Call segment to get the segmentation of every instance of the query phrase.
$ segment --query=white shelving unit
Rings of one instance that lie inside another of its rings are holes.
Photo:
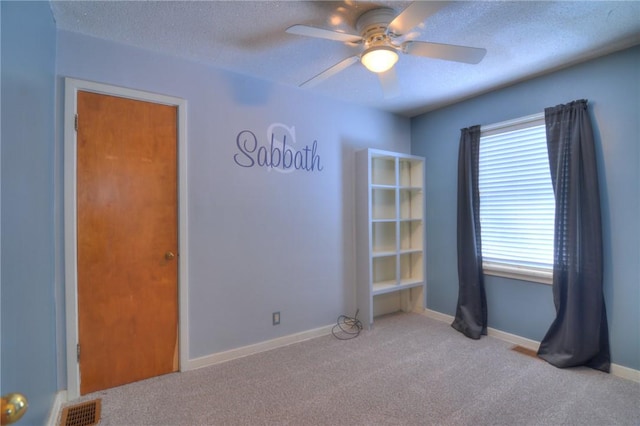
[[[410,311],[424,309],[426,292],[424,245],[424,158],[415,156],[373,149],[368,149],[356,152],[356,192],[357,294],[357,304],[362,322],[370,327],[373,323],[374,316],[399,310]]]

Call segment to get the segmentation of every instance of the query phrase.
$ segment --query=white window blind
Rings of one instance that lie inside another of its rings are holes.
[[[555,204],[549,169],[544,118],[543,113],[533,116],[481,128],[479,168],[480,214],[483,262],[485,273],[544,282],[550,282],[553,260],[553,240]]]

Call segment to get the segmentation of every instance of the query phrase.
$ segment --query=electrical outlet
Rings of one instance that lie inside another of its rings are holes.
[[[278,311],[279,312],[274,312],[272,315],[272,324],[275,325],[279,325],[280,323],[280,312]]]

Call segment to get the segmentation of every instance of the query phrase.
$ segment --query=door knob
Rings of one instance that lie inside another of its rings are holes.
[[[173,260],[175,258],[175,254],[173,252],[169,251],[168,250],[165,254],[165,259],[168,260]]]
[[[4,425],[8,425],[16,422],[24,415],[27,410],[28,406],[27,398],[23,395],[18,393],[10,393],[1,397],[1,407],[0,424]]]

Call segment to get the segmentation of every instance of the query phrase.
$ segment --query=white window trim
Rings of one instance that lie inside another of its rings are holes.
[[[521,128],[530,127],[531,123],[538,121],[544,121],[545,116],[543,112],[527,116],[514,119],[492,124],[486,125],[481,126],[481,132],[482,136],[487,136],[498,133],[502,132],[506,128],[512,127],[511,131],[512,130],[523,129]]]
[[[483,262],[483,273],[487,275],[513,279],[539,283],[543,284],[552,285],[553,283],[553,271],[549,269],[519,266],[493,262]]]
[[[541,268],[513,265],[496,262],[483,262],[483,273],[487,275],[526,281],[550,285],[553,283],[553,269]],[[534,123],[545,119],[545,114],[543,112],[502,122],[481,126],[481,136],[488,136],[502,132],[507,128],[514,130],[525,128],[530,126]]]

